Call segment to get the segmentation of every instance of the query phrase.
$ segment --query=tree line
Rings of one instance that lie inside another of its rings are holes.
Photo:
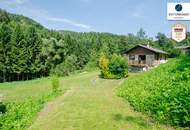
[[[156,40],[148,37],[143,29],[140,29],[136,35],[132,34],[124,35],[117,35],[109,33],[104,33],[90,32],[86,33],[82,32],[59,31],[51,30],[45,28],[41,25],[33,20],[23,16],[9,13],[3,10],[0,10],[0,82],[14,81],[21,80],[26,80],[44,76],[47,76],[52,73],[55,73],[60,76],[68,75],[72,72],[76,70],[80,70],[91,64],[95,66],[97,65],[97,60],[101,52],[104,52],[108,58],[111,58],[112,54],[122,54],[128,49],[138,44],[148,44],[152,46],[157,47],[164,50],[169,52],[171,57],[177,56],[177,52],[174,47],[178,44],[170,39],[165,36],[164,34],[160,33],[156,36]],[[188,38],[184,41],[179,44],[182,45],[190,45],[190,35],[188,32]]]

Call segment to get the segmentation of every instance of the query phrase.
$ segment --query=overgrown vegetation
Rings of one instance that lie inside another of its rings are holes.
[[[99,63],[99,67],[101,71],[101,76],[104,78],[110,79],[114,78],[118,79],[120,78],[127,77],[128,75],[128,64],[127,59],[119,55],[115,54],[113,54],[110,60],[106,57],[104,53],[102,53],[100,54]]]
[[[52,75],[54,76],[51,76],[51,79],[52,89],[54,93],[57,93],[60,89],[59,90],[60,85],[59,81],[59,77],[55,76],[57,75]]]
[[[26,129],[30,126],[37,114],[41,109],[44,105],[47,102],[53,99],[63,93],[69,87],[67,86],[64,88],[59,88],[59,92],[53,92],[50,78],[42,78],[40,79],[33,80],[29,81],[26,81],[22,82],[22,81],[7,83],[1,83],[0,86],[0,92],[3,97],[2,103],[0,103],[0,129],[3,130],[19,130]]]
[[[6,106],[7,105],[3,104],[3,102],[0,102],[0,113],[5,113],[6,111]]]
[[[190,125],[190,79],[190,57],[180,57],[182,58],[172,59],[168,63],[164,64],[159,67],[149,71],[137,74],[134,76],[129,77],[129,79],[125,81],[119,90],[118,94],[123,97],[127,99],[130,103],[136,110],[148,113],[151,113],[154,117],[160,121],[164,121],[173,125],[177,125],[185,127],[189,127]]]
[[[0,129],[5,130],[21,130],[25,129],[30,126],[34,117],[40,110],[43,107],[44,103],[48,101],[54,97],[58,95],[54,94],[47,94],[47,95],[36,97],[38,98],[28,98],[21,102],[15,102],[7,103],[6,106],[6,111],[5,113],[1,113],[0,111]]]

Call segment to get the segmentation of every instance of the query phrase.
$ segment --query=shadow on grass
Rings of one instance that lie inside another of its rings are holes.
[[[114,114],[113,117],[114,120],[119,121],[125,121],[131,123],[132,123],[141,127],[148,128],[152,127],[151,126],[151,124],[146,120],[141,117],[126,116],[124,116],[121,114]]]

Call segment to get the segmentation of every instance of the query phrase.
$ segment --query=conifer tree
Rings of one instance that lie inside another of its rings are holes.
[[[20,78],[21,72],[22,74],[22,70],[21,68],[24,61],[23,60],[24,51],[23,47],[24,45],[22,44],[24,44],[23,40],[24,40],[23,30],[22,30],[20,25],[18,24],[17,24],[13,32],[11,39],[12,46],[11,49],[11,68],[13,73],[17,75],[17,80],[21,79]]]
[[[3,23],[4,24],[0,25],[0,71],[2,74],[2,76],[4,83],[7,79],[8,76],[9,78],[8,73],[10,73],[10,54],[11,42],[10,42],[12,30],[11,29],[7,24]]]

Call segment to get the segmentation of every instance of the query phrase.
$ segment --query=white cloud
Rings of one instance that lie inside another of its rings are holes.
[[[84,24],[70,19],[68,19],[61,17],[52,17],[52,15],[50,15],[48,11],[40,8],[33,7],[33,6],[29,8],[28,9],[27,5],[22,5],[28,2],[30,2],[30,0],[0,0],[0,2],[4,2],[6,4],[11,5],[10,9],[11,8],[13,7],[11,6],[17,6],[17,9],[19,9],[19,14],[22,14],[30,17],[37,21],[41,22],[45,20],[45,21],[56,22],[54,23],[59,22],[61,22],[66,24],[69,25],[76,27],[85,29],[89,31],[93,31],[92,27],[89,25]],[[89,0],[83,0],[86,1],[91,1]]]
[[[15,3],[19,4],[23,4],[29,0],[14,0],[15,2]]]
[[[92,31],[93,31],[93,30],[92,26],[85,24],[69,19],[61,17],[52,17],[52,15],[50,15],[48,11],[43,9],[30,9],[32,8],[28,9],[23,7],[21,8],[23,9],[27,12],[35,19],[37,19],[41,21],[42,20],[44,20],[52,22],[61,22],[66,24],[69,25],[76,27],[85,29],[89,31],[89,30]]]
[[[92,27],[88,25],[76,22],[77,21],[71,21],[73,20],[63,18],[51,17],[49,17],[45,18],[49,21],[57,22],[61,22],[72,25],[72,26],[79,27],[90,30]]]

